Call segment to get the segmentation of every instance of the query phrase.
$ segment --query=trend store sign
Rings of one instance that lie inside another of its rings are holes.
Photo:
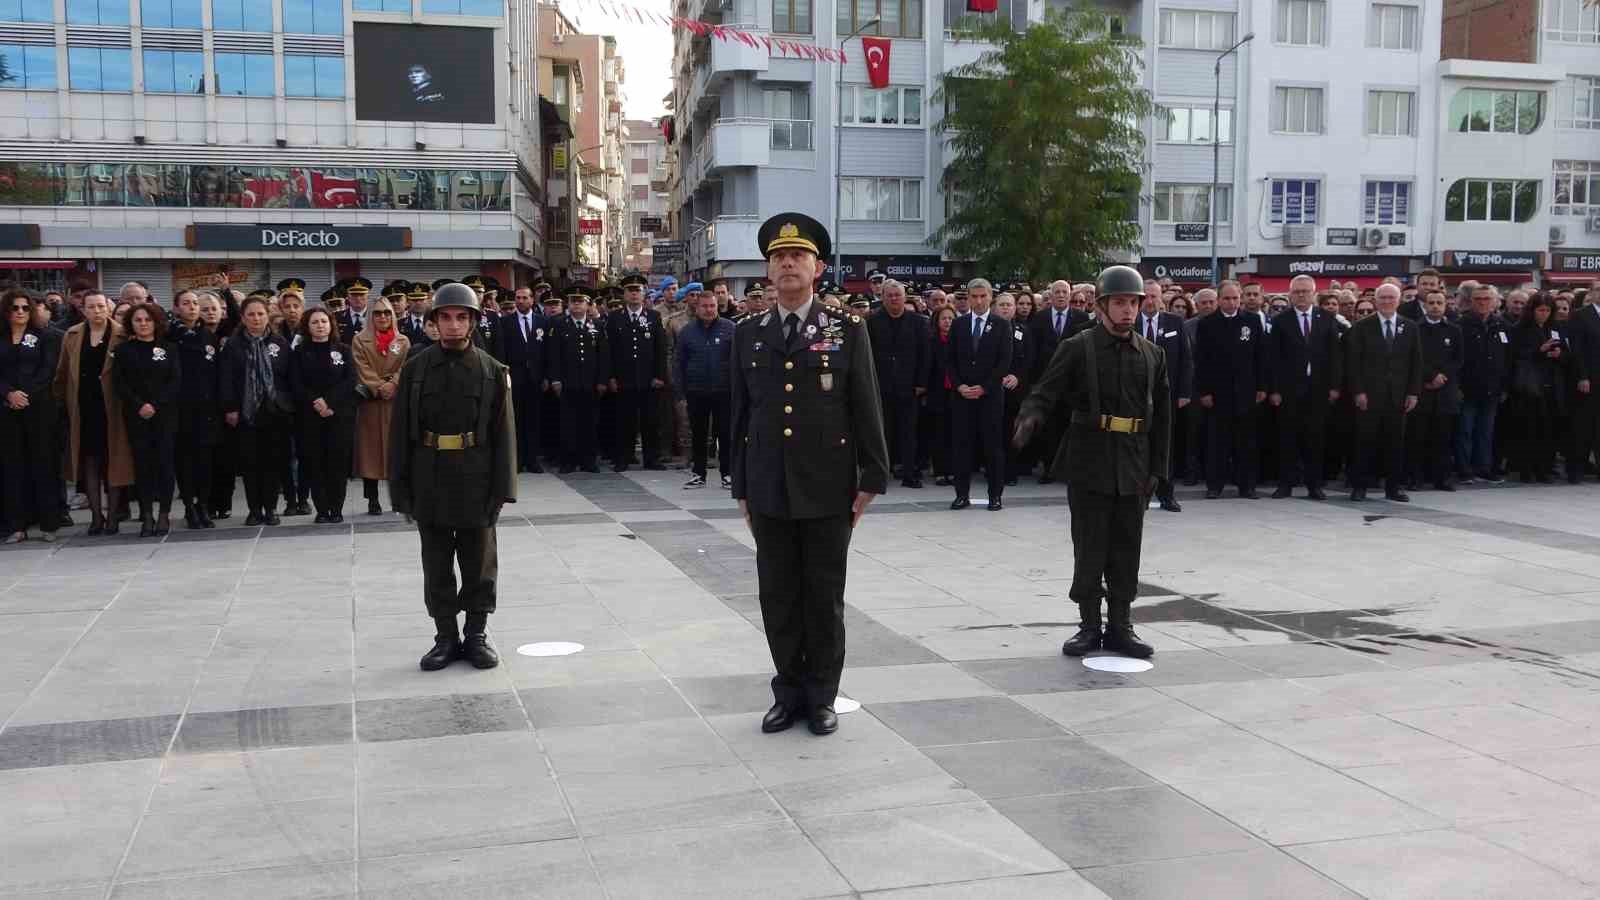
[[[205,251],[224,250],[342,252],[411,250],[411,229],[404,227],[372,226],[331,226],[278,224],[238,225],[195,224],[186,228],[185,245],[188,249]]]

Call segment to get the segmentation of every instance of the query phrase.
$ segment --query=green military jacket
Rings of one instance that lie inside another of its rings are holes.
[[[390,492],[394,508],[425,525],[459,529],[482,528],[493,526],[502,504],[516,501],[516,452],[509,370],[486,352],[470,344],[465,351],[455,352],[434,343],[418,353],[403,367],[394,399],[391,426]],[[459,450],[428,447],[428,434],[453,436],[471,434],[471,446]]]
[[[1051,469],[1054,477],[1094,492],[1116,495],[1144,494],[1152,476],[1164,478],[1168,475],[1171,438],[1170,384],[1163,350],[1136,333],[1121,340],[1099,324],[1060,343],[1041,379],[1021,407],[1018,418],[1068,418],[1068,437],[1058,449]],[[1087,369],[1089,342],[1093,340],[1099,396],[1098,410],[1101,414],[1144,419],[1144,429],[1137,433],[1122,433],[1099,430],[1088,423],[1091,407]]]

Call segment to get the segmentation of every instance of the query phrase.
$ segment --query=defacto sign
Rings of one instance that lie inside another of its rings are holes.
[[[411,231],[407,227],[291,225],[281,224],[235,225],[196,224],[186,228],[185,244],[188,249],[208,251],[221,250],[341,252],[411,250]]]

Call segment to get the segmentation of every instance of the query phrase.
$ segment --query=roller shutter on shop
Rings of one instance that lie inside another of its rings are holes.
[[[170,261],[157,259],[147,260],[131,260],[111,260],[99,262],[101,289],[106,292],[114,304],[123,285],[132,281],[142,282],[146,287],[150,296],[164,306],[170,306],[172,298],[172,266]]]
[[[174,293],[180,289],[200,287],[215,283],[215,274],[226,272],[232,287],[244,294],[258,288],[272,289],[283,278],[298,277],[305,281],[307,301],[315,302],[334,281],[332,262],[320,260],[123,260],[107,261],[100,264],[103,289],[113,295],[128,281],[140,281],[146,284],[152,296],[164,306],[170,306]]]
[[[429,284],[440,278],[459,280],[478,271],[479,266],[474,262],[443,260],[419,262],[378,260],[361,260],[360,265],[360,275],[372,282],[374,291],[381,291],[390,280],[398,279]]]

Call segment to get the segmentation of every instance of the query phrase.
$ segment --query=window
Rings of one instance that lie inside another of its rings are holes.
[[[1211,184],[1156,183],[1152,199],[1152,221],[1156,224],[1208,224],[1211,220]],[[1216,211],[1218,224],[1227,224],[1231,218],[1231,186],[1218,186],[1217,193],[1218,205]]]
[[[1009,22],[1015,31],[1024,31],[1028,26],[1028,0],[996,0],[995,12],[977,12],[969,9],[969,0],[944,0],[944,12],[945,32],[946,36],[954,36],[960,31],[974,27],[992,25],[998,22]]]
[[[66,16],[68,24],[99,25],[130,25],[129,0],[66,0]],[[23,0],[25,6],[38,0]]]
[[[1282,44],[1320,46],[1325,44],[1326,0],[1277,0],[1277,42]]]
[[[339,35],[343,33],[342,0],[283,0],[283,31],[287,33]]]
[[[218,31],[269,32],[273,31],[273,13],[271,0],[212,0],[213,28]]]
[[[41,46],[0,44],[0,67],[9,73],[10,79],[0,83],[0,88],[30,90],[53,90],[57,88],[56,65],[56,48],[52,46]]]
[[[1221,12],[1162,9],[1160,15],[1160,46],[1175,48],[1225,50],[1234,43],[1234,18],[1232,13]]]
[[[1270,182],[1269,209],[1269,221],[1273,224],[1289,225],[1300,224],[1315,224],[1318,220],[1318,205],[1319,181],[1307,179],[1275,179]]]
[[[424,14],[445,14],[498,17],[502,15],[503,5],[501,0],[423,0],[422,7]]]
[[[921,220],[921,179],[913,178],[841,177],[840,182],[840,214],[843,219],[888,221]]]
[[[1561,116],[1558,124],[1561,128],[1600,130],[1600,76],[1571,76],[1563,87],[1563,101],[1560,106]]]
[[[336,56],[284,55],[284,70],[285,97],[310,97],[328,99],[339,99],[345,97],[345,72],[344,57]]]
[[[1323,89],[1319,87],[1281,87],[1275,87],[1271,115],[1271,128],[1274,132],[1297,134],[1319,134],[1324,132],[1323,101]]]
[[[1415,93],[1407,91],[1368,91],[1367,134],[1377,136],[1410,136],[1414,134],[1414,117]]]
[[[641,156],[634,156],[630,161],[630,174],[641,174],[646,175],[650,174],[649,161],[647,157]]]
[[[1459,179],[1451,185],[1446,196],[1446,220],[1452,222],[1526,222],[1531,220],[1537,211],[1540,182],[1535,180]]]
[[[205,94],[205,89],[203,53],[198,51],[189,52],[181,51],[143,50],[144,90],[149,93]]]
[[[552,72],[552,102],[559,107],[564,107],[570,105],[569,76],[569,66],[554,66]]]
[[[0,0],[0,21],[12,21],[48,23],[53,21],[53,2],[49,0]]]
[[[770,88],[763,90],[763,110],[766,117],[771,120],[771,147],[775,149],[794,150],[812,150],[812,124],[809,89],[803,84]]]
[[[1554,164],[1554,189],[1552,201],[1552,215],[1583,217],[1600,214],[1600,162],[1590,161],[1567,161],[1557,160]]]
[[[141,0],[141,21],[143,27],[198,29],[202,27],[201,0]]]
[[[1417,44],[1418,8],[1414,6],[1374,3],[1369,10],[1366,43],[1368,47],[1396,50],[1416,50]]]
[[[907,125],[920,126],[922,122],[922,89],[909,87],[892,87],[876,90],[862,84],[842,84],[841,89],[841,121],[846,124],[869,125]]]
[[[68,47],[69,85],[72,90],[115,92],[130,92],[132,88],[131,49]]]
[[[773,0],[772,29],[774,33],[807,34],[812,33],[812,11],[811,0]]]
[[[1530,134],[1537,130],[1543,119],[1544,107],[1544,93],[1537,91],[1522,91],[1475,89],[1464,89],[1457,92],[1451,101],[1450,116],[1455,131],[1461,132]]]
[[[397,12],[402,13],[408,13],[412,10],[410,0],[354,0],[353,9],[359,11]]]
[[[1158,107],[1155,119],[1155,139],[1160,142],[1209,144],[1213,140],[1212,111],[1211,107]],[[1217,115],[1221,144],[1232,143],[1231,128],[1232,109],[1223,108],[1218,111]]]
[[[837,28],[840,35],[848,34],[876,18],[880,20],[878,24],[861,32],[870,35],[915,38],[922,37],[923,0],[837,0]]]
[[[1547,38],[1554,41],[1589,44],[1600,43],[1600,6],[1584,0],[1544,0],[1546,15]]]
[[[237,53],[215,53],[216,94],[221,95],[270,97],[275,94],[273,57],[269,54]]]
[[[1411,183],[1402,181],[1368,181],[1365,185],[1365,194],[1362,223],[1370,225],[1409,225],[1409,204]]]

